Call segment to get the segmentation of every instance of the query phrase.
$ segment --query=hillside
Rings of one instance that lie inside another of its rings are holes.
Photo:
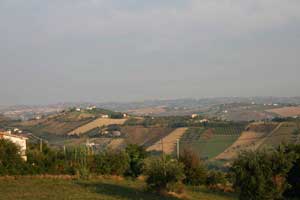
[[[246,129],[246,131],[243,131],[239,138],[229,147],[226,150],[214,158],[217,160],[231,160],[235,158],[241,150],[255,150],[263,146],[263,144],[268,135],[272,135],[272,133],[280,128],[280,124],[274,123],[251,123]]]
[[[233,144],[240,135],[243,129],[244,129],[243,125],[237,124],[226,124],[218,125],[216,124],[211,127],[201,128],[190,128],[183,136],[180,141],[181,149],[188,148],[198,153],[200,157],[209,159],[213,158],[221,153],[226,149]]]
[[[188,128],[178,128],[176,129],[166,136],[157,141],[157,142],[146,149],[149,151],[162,151],[162,141],[164,150],[163,148],[164,153],[168,154],[172,154],[174,153],[176,148],[176,144],[177,140],[181,138],[184,135]]]
[[[98,118],[94,120],[79,127],[75,129],[68,133],[68,135],[79,135],[87,132],[93,129],[114,124],[118,124],[120,125],[124,124],[124,122],[128,119],[118,119],[102,118]]]
[[[99,125],[99,121],[101,121],[101,125],[105,125],[112,124],[109,122],[123,123],[126,119],[105,119],[99,118],[103,115],[114,116],[119,116],[120,114],[112,111],[96,108],[97,109],[90,110],[80,109],[80,111],[73,109],[66,110],[59,113],[40,118],[41,119],[35,119],[24,121],[17,122],[12,124],[13,127],[17,127],[28,132],[32,133],[37,136],[41,137],[47,140],[51,143],[55,143],[64,140],[70,139],[69,134],[70,133],[75,130],[81,132],[87,131],[94,126]]]
[[[267,110],[268,112],[278,114],[279,116],[286,117],[290,117],[299,116],[300,114],[300,107],[290,106],[292,107],[286,107],[271,109]]]
[[[266,137],[262,145],[267,148],[274,147],[275,147],[281,144],[282,143],[299,143],[299,126],[294,122],[282,122],[275,131],[274,131]]]

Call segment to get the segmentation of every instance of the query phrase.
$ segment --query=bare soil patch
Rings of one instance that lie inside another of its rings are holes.
[[[270,109],[266,111],[270,112],[275,113],[283,117],[291,117],[300,115],[300,107],[282,107],[284,108]]]

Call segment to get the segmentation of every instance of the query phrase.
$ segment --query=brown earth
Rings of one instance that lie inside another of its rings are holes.
[[[99,118],[89,123],[79,127],[72,131],[67,134],[70,135],[79,135],[83,133],[85,133],[95,128],[109,125],[114,124],[124,124],[124,122],[128,119],[115,119]]]
[[[266,110],[269,112],[275,113],[283,117],[291,117],[300,115],[300,107],[282,107],[284,108],[279,108]]]
[[[124,126],[121,128],[121,132],[125,135],[125,139],[126,143],[133,144],[131,143],[143,145],[147,147],[148,146],[152,145],[156,142],[170,133],[174,130],[173,128],[161,127],[146,127],[148,128],[141,126]]]
[[[168,135],[162,139],[163,143],[164,153],[169,154],[173,153],[175,150],[177,139],[180,139],[187,130],[189,128],[178,128],[176,129]],[[161,151],[162,149],[162,145],[161,141],[157,141],[156,143],[148,148],[146,149],[149,151]]]
[[[156,107],[149,107],[137,109],[130,110],[127,112],[133,114],[138,115],[153,115],[162,113],[166,111],[165,107],[163,106],[160,106]]]
[[[220,160],[231,160],[235,158],[238,154],[240,152],[243,150],[255,150],[259,148],[265,143],[267,138],[270,137],[280,129],[281,125],[281,124],[277,125],[277,126],[273,123],[266,124],[258,123],[254,123],[249,125],[247,129],[249,131],[244,131],[238,139],[228,148],[223,152],[216,157],[215,159]],[[254,130],[258,131],[260,132],[254,132],[256,131]]]

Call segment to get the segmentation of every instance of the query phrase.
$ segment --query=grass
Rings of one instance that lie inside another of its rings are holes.
[[[270,136],[268,137],[267,138],[264,143],[265,147],[276,147],[282,143],[295,143],[297,138],[295,137],[297,136],[293,134],[297,127],[296,123],[292,122],[284,122],[280,124],[282,125]]]
[[[174,197],[167,197],[159,196],[153,193],[145,191],[145,183],[141,181],[120,180],[104,179],[105,178],[86,181],[80,180],[49,179],[30,178],[21,177],[20,178],[7,180],[2,178],[0,181],[0,199],[11,200],[20,200],[18,199],[27,200],[64,200],[73,199],[83,200],[87,199],[92,200],[178,200]],[[202,187],[187,187],[187,199],[192,200],[200,199],[207,200],[232,200],[236,199],[235,195],[220,193],[214,193]]]
[[[231,127],[228,126],[224,127],[216,127],[208,129],[200,128],[190,128],[182,138],[181,143],[182,149],[186,148],[190,148],[199,154],[203,158],[211,159],[215,157],[221,153],[226,149],[232,144],[233,144],[240,135],[243,129],[242,127]]]

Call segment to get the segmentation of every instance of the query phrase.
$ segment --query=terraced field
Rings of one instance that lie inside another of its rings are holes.
[[[180,141],[181,149],[189,148],[198,153],[200,157],[209,159],[213,158],[221,153],[236,141],[236,140],[240,135],[243,129],[243,126],[222,126],[224,127],[205,128],[207,129],[201,128],[192,128],[187,131]]]

